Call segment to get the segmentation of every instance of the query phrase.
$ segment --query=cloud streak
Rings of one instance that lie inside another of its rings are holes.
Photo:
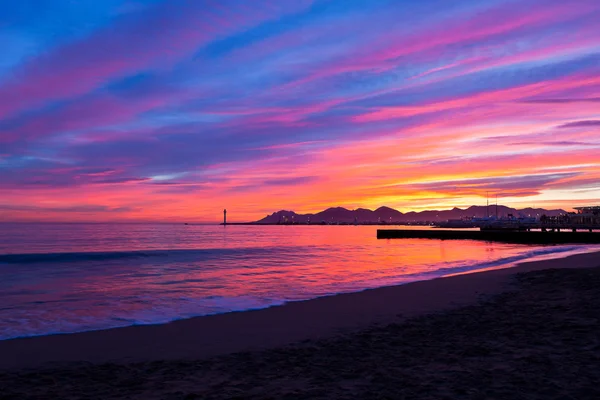
[[[559,128],[579,128],[596,127],[600,127],[600,120],[586,120],[584,121],[577,121],[564,124],[559,126]]]

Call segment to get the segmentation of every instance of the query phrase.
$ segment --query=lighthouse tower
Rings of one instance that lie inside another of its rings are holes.
[[[223,212],[224,216],[223,225],[226,225],[227,223],[226,214],[227,216],[227,211],[225,208]]]

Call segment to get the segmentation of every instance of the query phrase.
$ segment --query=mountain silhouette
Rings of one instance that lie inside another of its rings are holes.
[[[256,222],[258,224],[298,223],[302,224],[337,223],[394,223],[434,222],[473,217],[485,217],[489,212],[489,216],[505,217],[509,214],[516,216],[525,216],[538,217],[542,215],[555,216],[567,213],[561,209],[548,210],[541,208],[534,208],[516,209],[501,205],[491,205],[489,206],[472,206],[465,209],[455,208],[448,210],[427,210],[419,212],[410,212],[404,213],[389,207],[380,207],[375,210],[360,208],[352,210],[341,207],[333,207],[314,214],[299,214],[292,211],[283,210],[275,212]]]

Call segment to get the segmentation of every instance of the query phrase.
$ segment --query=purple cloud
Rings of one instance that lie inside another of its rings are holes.
[[[558,128],[571,128],[600,127],[600,120],[585,120],[581,121],[577,121],[568,123],[558,126]]]
[[[173,0],[143,9],[140,13],[127,14],[117,19],[113,24],[81,40],[66,44],[41,55],[30,61],[16,72],[9,83],[3,86],[0,104],[0,118],[29,108],[40,106],[45,102],[79,96],[102,86],[112,79],[122,77],[140,70],[168,68],[185,58],[190,56],[202,46],[223,35],[243,30],[265,21],[303,10],[310,5],[310,1],[291,2],[277,5],[270,1],[253,7],[245,7],[238,2],[230,1],[216,3],[205,1],[192,2],[181,0]]]
[[[520,100],[524,103],[545,104],[558,104],[581,103],[593,103],[600,102],[600,97],[593,97],[591,98],[583,98],[561,99],[557,98],[553,99],[552,98],[544,99],[540,99]]]

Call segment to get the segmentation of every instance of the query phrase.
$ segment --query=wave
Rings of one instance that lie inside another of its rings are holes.
[[[247,248],[222,248],[200,249],[170,250],[151,250],[129,251],[93,252],[78,252],[44,253],[4,254],[0,254],[0,264],[10,264],[63,263],[93,261],[104,261],[134,259],[161,258],[167,259],[171,258],[175,261],[184,261],[187,259],[207,259],[224,256],[249,255],[266,255],[293,249],[289,247],[249,247]],[[298,251],[298,247],[293,247],[294,251]]]
[[[78,261],[93,261],[118,259],[137,258],[157,256],[165,256],[167,253],[159,252],[149,252],[136,251],[132,252],[84,252],[62,253],[49,253],[27,254],[10,254],[0,255],[0,263],[16,264],[39,263],[75,262]]]
[[[184,297],[178,299],[182,302],[173,306],[154,307],[147,310],[142,310],[126,315],[115,315],[99,317],[90,316],[82,317],[75,321],[60,318],[51,320],[38,319],[35,314],[19,318],[15,318],[10,326],[0,327],[0,341],[21,338],[78,333],[134,326],[160,325],[182,320],[219,314],[257,310],[283,305],[287,302],[281,299],[267,298],[260,299],[247,296],[232,297],[212,296],[197,299]],[[203,311],[198,311],[199,305]],[[175,308],[178,312],[174,313]]]

